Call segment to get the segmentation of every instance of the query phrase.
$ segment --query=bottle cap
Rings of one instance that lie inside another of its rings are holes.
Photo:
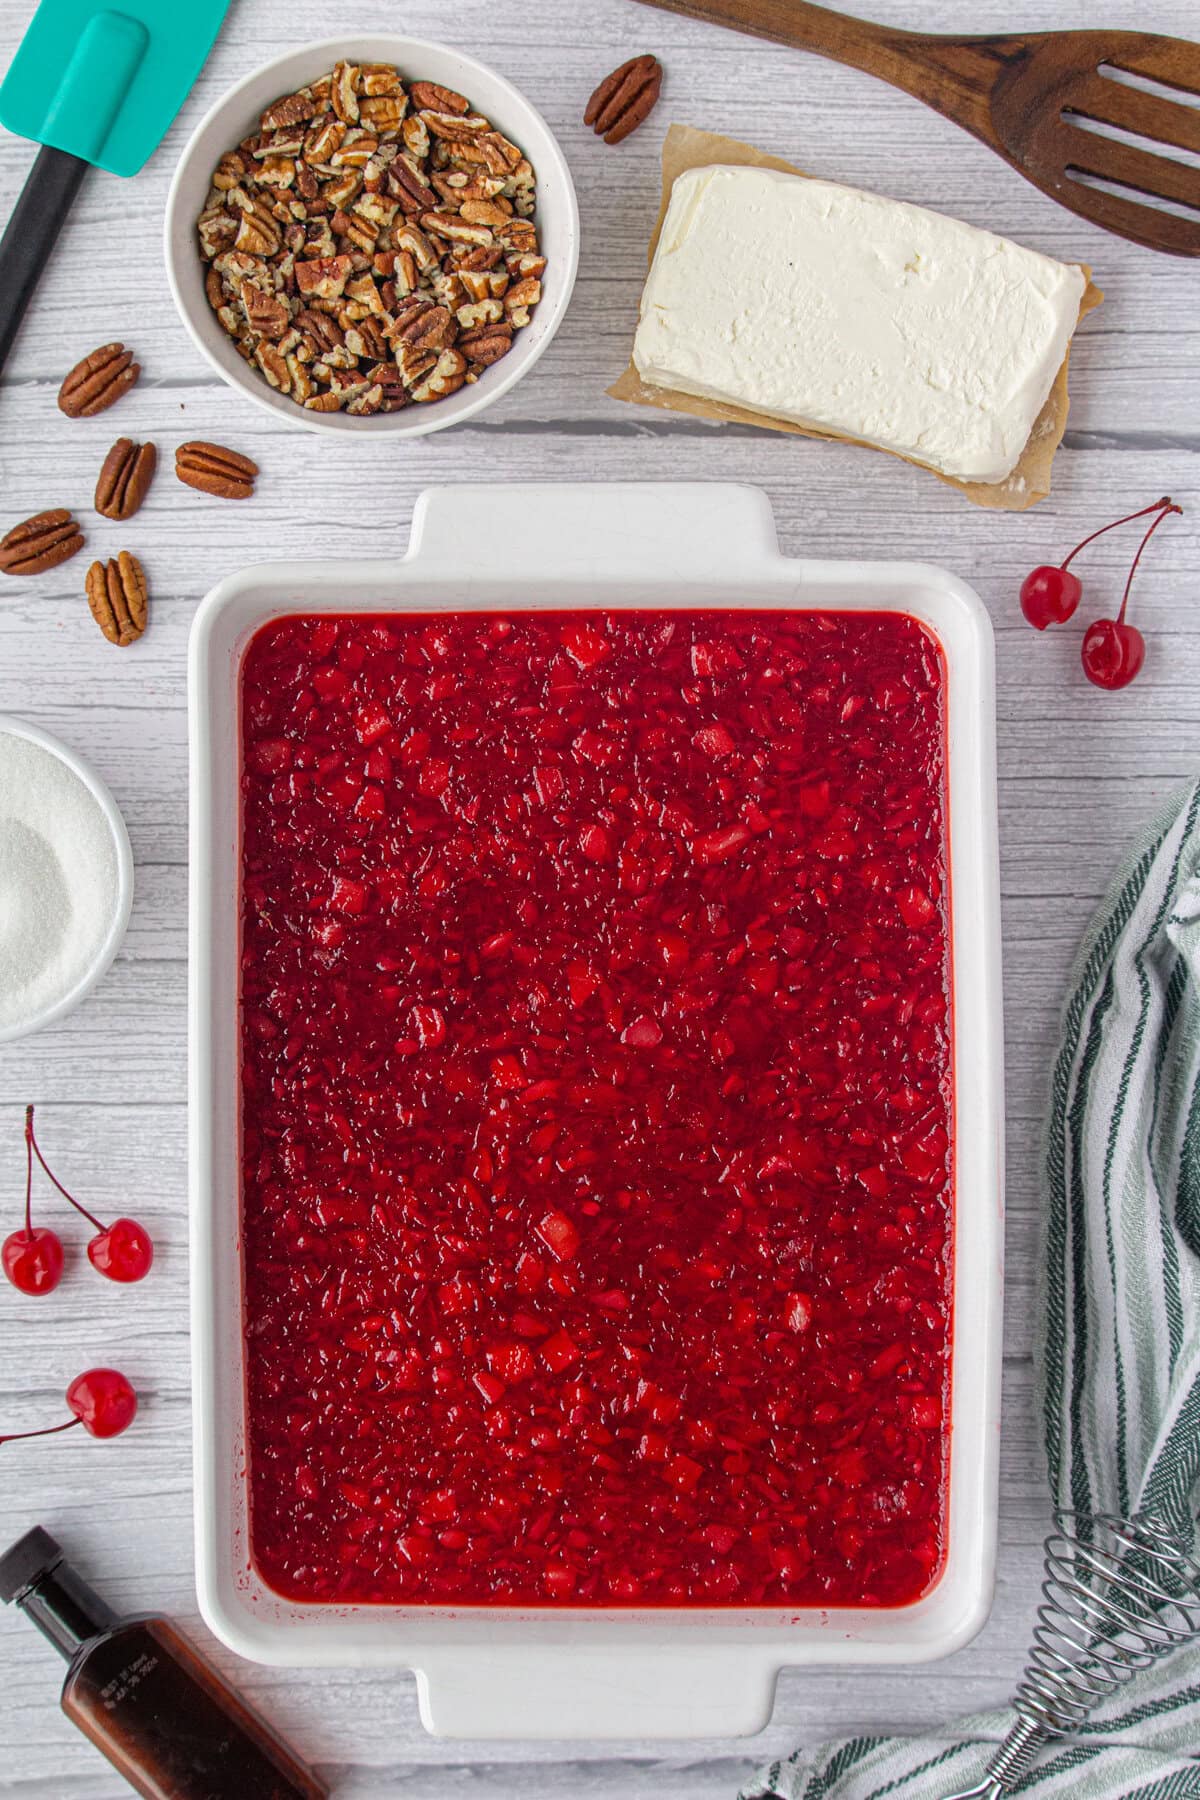
[[[56,1540],[45,1530],[39,1526],[30,1530],[0,1556],[0,1600],[7,1604],[17,1600],[44,1575],[61,1563],[64,1554]]]

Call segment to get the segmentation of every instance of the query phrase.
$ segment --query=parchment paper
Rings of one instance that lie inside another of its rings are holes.
[[[929,472],[958,490],[971,502],[983,507],[1007,510],[1024,510],[1050,494],[1052,461],[1064,434],[1068,412],[1068,352],[1016,467],[1002,484],[965,482],[929,468]],[[672,124],[664,141],[662,163],[663,185],[661,207],[649,248],[648,264],[653,262],[674,182],[681,173],[693,168],[717,164],[762,167],[806,177],[806,172],[781,159],[763,153],[734,139]],[[612,397],[635,404],[676,411],[711,420],[740,423],[819,439],[863,443],[821,428],[804,426],[770,415],[644,383],[633,363],[608,391]],[[1080,319],[1101,303],[1103,296],[1092,282],[1090,268],[1080,265],[1089,281],[1080,305]],[[900,455],[918,468],[930,466]],[[864,448],[879,450],[881,446],[864,444]]]

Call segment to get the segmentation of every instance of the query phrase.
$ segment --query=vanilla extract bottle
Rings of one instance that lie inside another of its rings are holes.
[[[329,1788],[297,1759],[273,1729],[249,1707],[168,1620],[154,1616],[121,1617],[80,1578],[51,1534],[37,1526],[0,1557],[0,1600],[17,1604],[69,1663],[60,1698],[63,1712],[88,1737],[137,1793],[149,1800],[325,1800]]]

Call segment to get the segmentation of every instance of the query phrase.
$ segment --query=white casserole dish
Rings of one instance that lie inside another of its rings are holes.
[[[417,501],[408,555],[397,561],[265,563],[224,580],[197,612],[190,643],[191,796],[190,1163],[198,1601],[207,1623],[232,1650],[259,1662],[296,1666],[389,1664],[416,1670],[423,1721],[432,1732],[469,1737],[675,1737],[751,1734],[768,1721],[777,1671],[786,1664],[915,1662],[942,1656],[968,1642],[988,1615],[995,1563],[1002,1269],[1002,1066],[992,631],[983,605],[968,586],[930,564],[798,561],[780,556],[768,498],[753,488],[715,484],[560,485],[435,488]],[[900,1609],[621,1610],[302,1606],[279,1598],[250,1568],[246,1509],[237,1114],[238,826],[238,669],[243,648],[261,623],[286,611],[582,607],[636,605],[900,610],[921,619],[939,638],[947,660],[955,1096],[955,1275],[948,1556],[941,1578],[920,1601]],[[513,518],[538,520],[537,532],[512,532]]]

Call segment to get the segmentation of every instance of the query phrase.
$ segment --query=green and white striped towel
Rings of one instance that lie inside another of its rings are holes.
[[[1147,1509],[1192,1532],[1200,1473],[1200,783],[1177,798],[1151,829],[1104,899],[1086,935],[1073,973],[1053,1078],[1044,1167],[1043,1341],[1037,1346],[1051,1489],[1059,1507],[1124,1514]],[[1188,1646],[1134,1679],[1095,1714],[1080,1738],[1052,1744],[1014,1792],[1047,1800],[1071,1794],[1089,1800],[1200,1800],[1200,1647]],[[1015,1720],[1009,1710],[959,1720],[943,1732],[917,1739],[862,1736],[771,1764],[744,1790],[741,1800],[933,1800],[980,1780],[987,1758]],[[1037,1595],[1029,1593],[1030,1626]]]

